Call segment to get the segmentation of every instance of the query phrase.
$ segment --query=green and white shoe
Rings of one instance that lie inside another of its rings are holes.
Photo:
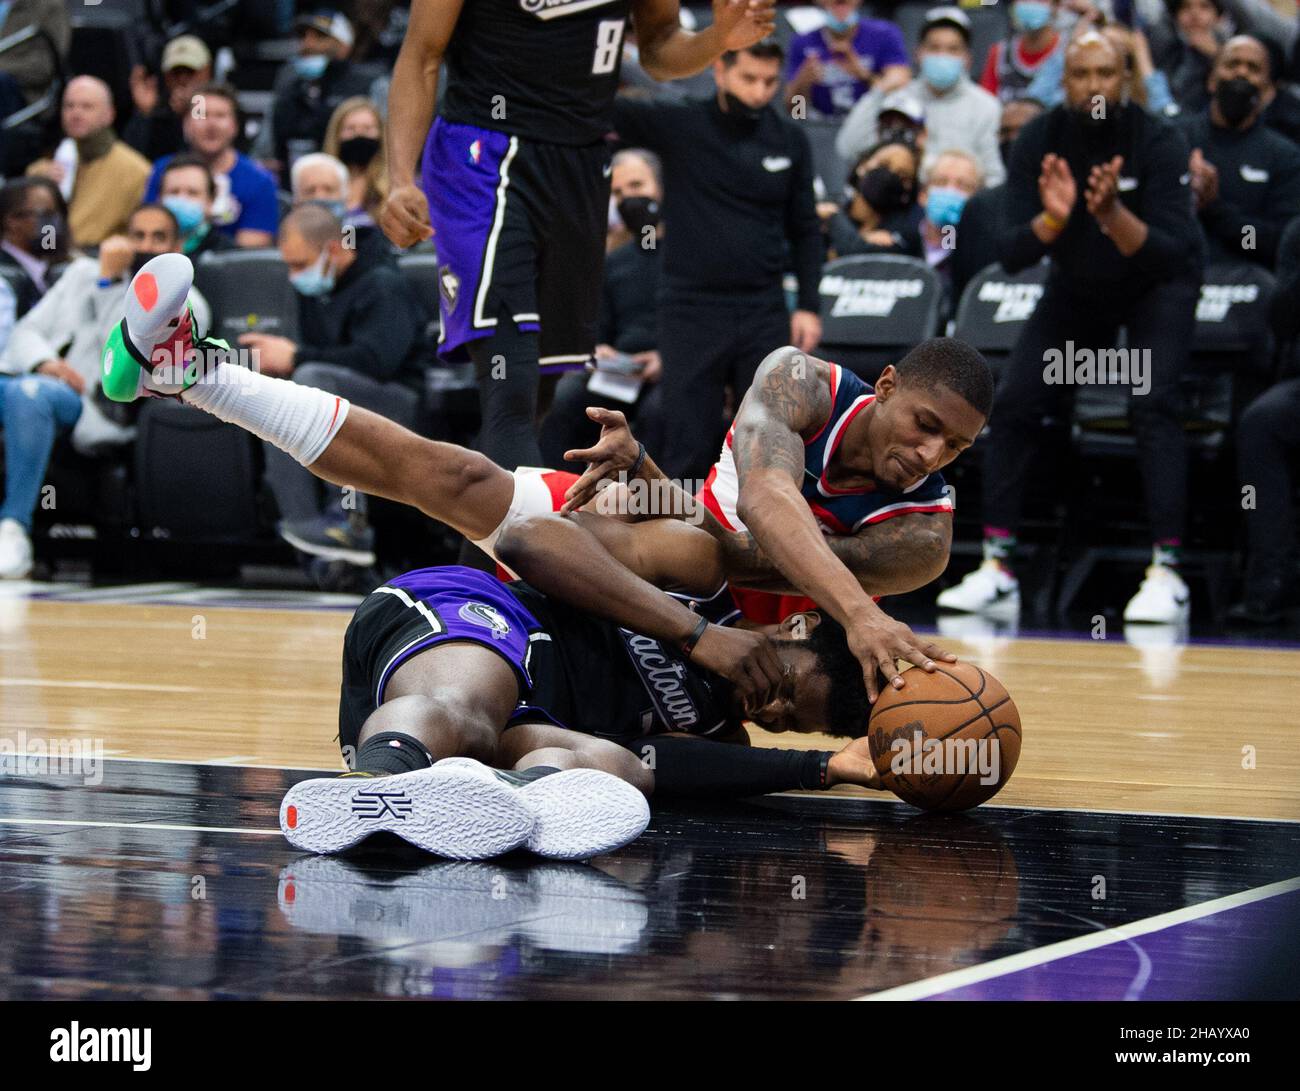
[[[214,351],[230,351],[227,343],[218,339],[200,339],[195,336],[193,312],[187,300],[193,283],[193,265],[185,255],[168,253],[153,258],[134,276],[128,289],[123,318],[105,343],[101,361],[101,381],[105,395],[112,401],[130,402],[142,397],[175,397],[198,381],[213,362]]]

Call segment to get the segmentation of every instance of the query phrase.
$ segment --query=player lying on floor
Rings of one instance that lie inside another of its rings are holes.
[[[498,535],[502,558],[576,609],[522,587],[508,592],[492,578],[468,569],[426,570],[396,579],[367,598],[347,634],[340,741],[362,775],[385,780],[317,780],[294,786],[281,807],[281,826],[294,844],[321,852],[344,848],[370,833],[387,828],[432,851],[463,857],[490,855],[524,844],[548,856],[586,856],[637,835],[649,819],[641,789],[734,795],[874,779],[863,739],[838,753],[749,751],[689,737],[655,738],[649,767],[620,745],[660,730],[736,737],[742,713],[768,727],[860,734],[866,723],[865,694],[838,627],[812,616],[790,619],[788,629],[809,643],[716,626],[638,575],[725,603],[724,553],[715,538],[693,527],[667,521],[636,527],[584,513],[575,518],[507,519],[516,480],[472,452],[424,440],[324,393],[246,372],[194,352],[192,373],[169,385],[142,367],[161,342],[186,355],[189,315],[172,321],[188,286],[189,263],[178,263],[153,262],[132,282],[126,319],[104,352],[104,389],[120,401],[144,392],[175,393],[278,444],[323,476],[416,505],[471,535]],[[475,762],[475,756],[532,773],[500,775]]]

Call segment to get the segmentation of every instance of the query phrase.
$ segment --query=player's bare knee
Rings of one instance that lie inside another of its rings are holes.
[[[652,794],[654,786],[654,773],[643,763],[633,751],[607,740],[593,739],[584,743],[580,751],[580,757],[584,765],[610,773],[630,783],[648,797]]]
[[[465,756],[489,763],[495,759],[498,731],[483,712],[467,705],[455,695],[408,694],[388,700],[366,720],[361,732],[361,742],[380,732],[394,731],[409,735],[440,756]]]

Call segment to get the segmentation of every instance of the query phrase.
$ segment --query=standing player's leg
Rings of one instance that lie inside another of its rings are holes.
[[[717,309],[705,301],[667,297],[659,308],[659,349],[663,364],[658,403],[663,414],[663,457],[657,460],[667,476],[679,481],[706,476],[718,454],[721,431],[727,344],[732,332],[719,326]]]

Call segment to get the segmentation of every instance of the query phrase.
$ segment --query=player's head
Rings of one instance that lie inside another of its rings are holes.
[[[784,50],[774,39],[765,39],[743,49],[725,52],[714,64],[714,75],[720,109],[729,120],[741,125],[754,125],[779,91]]]
[[[860,665],[849,650],[844,629],[833,619],[817,612],[791,614],[781,624],[774,641],[778,656],[791,670],[776,697],[747,717],[757,724],[771,731],[820,732],[832,735],[858,737],[865,733],[870,710]]]
[[[886,367],[875,384],[876,400],[867,423],[866,440],[871,455],[872,473],[876,480],[899,491],[916,485],[928,475],[940,470],[971,445],[983,427],[991,409],[994,385],[989,367],[978,351],[955,338],[935,337],[918,344],[897,364]]]

